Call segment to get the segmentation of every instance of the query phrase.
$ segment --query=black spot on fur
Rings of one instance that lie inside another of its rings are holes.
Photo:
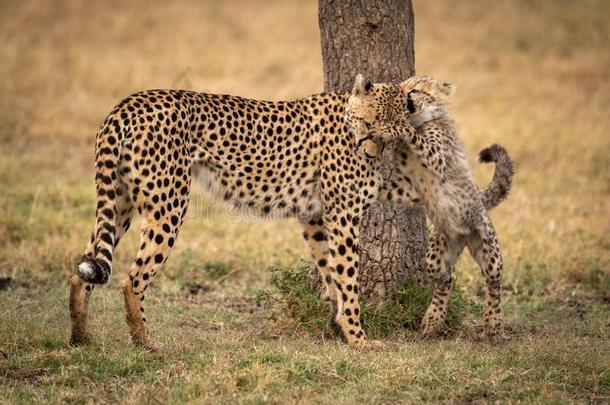
[[[319,241],[323,241],[325,238],[325,236],[323,232],[319,231],[313,235],[314,240]]]

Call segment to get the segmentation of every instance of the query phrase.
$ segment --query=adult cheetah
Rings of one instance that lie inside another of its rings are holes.
[[[344,113],[350,94],[326,93],[286,102],[257,101],[240,97],[173,90],[149,90],[127,97],[110,112],[97,133],[95,154],[97,207],[95,227],[83,258],[70,278],[71,341],[76,344],[90,340],[88,325],[88,301],[94,285],[106,283],[111,275],[113,253],[136,211],[142,216],[139,251],[122,285],[128,326],[134,344],[154,351],[155,345],[149,337],[142,304],[147,287],[166,260],[175,242],[187,208],[194,174],[198,172],[209,178],[210,190],[228,202],[246,207],[263,215],[278,214],[298,217],[303,228],[303,234],[325,283],[325,298],[331,301],[336,323],[347,343],[352,346],[365,346],[366,340],[360,317],[358,273],[359,268],[358,249],[359,225],[364,210],[377,199],[382,182],[379,171],[379,161],[356,151],[355,144],[376,131],[389,131],[408,116],[406,92],[397,84],[365,84],[360,80],[353,93],[365,93],[379,104],[375,124],[352,132],[344,123]],[[400,131],[415,132],[412,127],[404,126]],[[375,108],[366,110],[374,116]]]

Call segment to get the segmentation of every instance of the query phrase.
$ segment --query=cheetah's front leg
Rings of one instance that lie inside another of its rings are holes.
[[[403,122],[392,128],[393,138],[401,140],[406,143],[422,165],[436,176],[442,179],[444,177],[446,166],[445,154],[442,145],[433,139],[422,135],[421,130],[416,130],[409,124]]]
[[[359,219],[345,213],[338,218],[336,214],[331,217],[325,217],[324,224],[328,236],[329,260],[329,266],[332,272],[337,294],[337,311],[335,322],[342,334],[347,344],[354,347],[361,347],[366,345],[366,338],[360,318],[359,289],[358,226],[352,224],[359,223]]]

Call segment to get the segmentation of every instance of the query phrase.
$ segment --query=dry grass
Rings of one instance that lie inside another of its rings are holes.
[[[311,331],[300,331],[267,319],[268,313],[250,305],[254,290],[269,283],[268,266],[292,267],[308,255],[293,221],[270,222],[236,217],[196,195],[190,217],[170,260],[148,297],[153,330],[167,349],[157,357],[127,347],[116,277],[110,286],[95,291],[93,305],[96,342],[92,347],[75,349],[66,346],[67,325],[65,276],[83,249],[93,221],[93,138],[100,121],[120,97],[144,88],[171,87],[236,94],[263,99],[289,99],[321,91],[322,76],[315,2],[180,1],[40,2],[0,1],[0,271],[0,277],[12,277],[11,288],[0,291],[0,401],[170,401],[293,402],[427,400],[602,401],[610,395],[609,351],[610,235],[610,52],[609,3],[604,1],[552,1],[500,0],[492,2],[415,1],[417,71],[453,81],[460,87],[453,108],[471,156],[493,141],[504,144],[516,160],[517,174],[511,198],[492,213],[506,257],[507,308],[513,339],[500,347],[474,341],[475,326],[446,340],[422,341],[408,332],[398,332],[384,350],[356,353]],[[466,295],[475,296],[482,282],[471,259],[463,259],[457,275]],[[137,244],[132,233],[118,251],[117,268],[126,270]],[[475,168],[481,184],[490,180],[490,168]],[[210,292],[194,295],[185,291],[196,282]]]

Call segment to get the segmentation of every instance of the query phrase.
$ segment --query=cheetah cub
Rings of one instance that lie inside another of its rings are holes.
[[[514,172],[512,160],[502,146],[494,144],[479,153],[479,162],[496,162],[496,167],[492,183],[482,192],[476,184],[454,122],[447,109],[454,86],[425,76],[415,76],[400,84],[408,95],[407,105],[411,115],[411,124],[416,130],[416,135],[427,144],[430,150],[443,156],[443,166],[431,170],[426,166],[427,160],[414,152],[415,158],[403,159],[402,174],[411,180],[411,186],[419,197],[433,226],[426,258],[428,274],[436,284],[432,301],[422,320],[422,334],[427,335],[437,333],[446,316],[449,297],[453,282],[453,268],[458,257],[466,246],[479,266],[486,280],[487,288],[485,323],[485,333],[492,338],[502,336],[501,284],[503,268],[503,261],[495,231],[487,212],[507,197]],[[422,146],[412,143],[414,136],[405,136],[406,143],[412,151]]]

